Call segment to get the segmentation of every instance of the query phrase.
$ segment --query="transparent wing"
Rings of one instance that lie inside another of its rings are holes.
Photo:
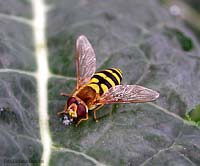
[[[159,93],[153,90],[137,85],[118,85],[110,89],[104,94],[101,97],[99,103],[103,104],[118,103],[138,103],[147,102],[155,100],[159,97]]]
[[[77,89],[81,87],[83,85],[87,83],[94,74],[96,70],[96,59],[94,51],[90,43],[86,37],[82,35],[80,36],[79,36],[76,42],[76,58],[77,76]]]

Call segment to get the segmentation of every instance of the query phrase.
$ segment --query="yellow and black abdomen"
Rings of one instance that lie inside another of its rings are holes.
[[[111,68],[109,69],[108,69],[95,73],[91,79],[88,85],[90,87],[96,91],[96,93],[100,94],[101,95],[105,93],[106,91],[112,87],[113,87],[120,84],[122,79],[122,74],[121,70],[115,68]]]

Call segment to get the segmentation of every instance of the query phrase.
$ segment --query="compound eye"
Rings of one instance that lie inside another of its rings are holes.
[[[77,113],[78,117],[86,117],[86,109],[84,105],[83,104],[79,104],[77,109]]]
[[[68,108],[71,104],[76,102],[76,99],[74,97],[70,97],[67,102],[67,106]]]

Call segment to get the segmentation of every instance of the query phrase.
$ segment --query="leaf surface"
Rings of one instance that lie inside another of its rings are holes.
[[[40,165],[44,161],[46,165],[131,165],[136,166],[141,165],[200,165],[200,129],[184,120],[185,113],[199,105],[200,97],[198,91],[200,87],[200,60],[199,43],[193,33],[180,18],[172,16],[168,10],[155,0],[150,1],[140,0],[127,0],[123,1],[117,0],[100,1],[94,0],[90,1],[84,0],[75,1],[71,0],[46,1],[47,24],[44,30],[47,47],[40,43],[36,43],[34,33],[38,29],[33,26],[34,16],[32,12],[33,4],[25,0],[16,2],[10,0],[0,2],[0,128],[1,132],[0,141],[1,151],[0,163],[23,160],[30,165]],[[70,93],[76,85],[75,42],[79,35],[87,36],[95,51],[97,60],[97,70],[114,67],[121,69],[123,73],[123,79],[122,84],[137,84],[160,92],[160,98],[153,103],[131,104],[119,104],[107,105],[97,112],[97,116],[100,118],[97,124],[93,119],[93,113],[89,112],[89,120],[81,123],[78,127],[73,126],[65,127],[56,113],[63,110],[66,101],[65,97],[59,96],[60,92]],[[35,51],[39,48],[49,50],[46,59],[48,63],[48,74],[43,77],[48,79],[46,85],[42,77],[38,77],[41,71],[38,63],[42,56]],[[44,99],[43,89],[39,88],[40,83],[44,83],[49,97]],[[48,109],[41,109],[40,101],[47,101]],[[50,139],[52,145],[44,141]],[[47,113],[49,118],[42,117]],[[47,154],[46,158],[42,158],[43,154]]]

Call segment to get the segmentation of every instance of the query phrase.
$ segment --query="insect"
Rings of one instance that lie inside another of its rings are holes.
[[[88,110],[93,111],[94,115],[94,119],[97,121],[96,111],[100,109],[103,105],[107,104],[120,103],[140,103],[147,102],[155,100],[159,97],[159,93],[153,90],[137,85],[120,85],[122,78],[122,73],[120,69],[114,68],[106,69],[95,73],[96,69],[96,59],[94,51],[89,41],[85,36],[81,35],[78,38],[76,42],[76,48],[75,53],[76,59],[77,81],[76,87],[71,94],[61,93],[62,96],[69,96],[69,97],[63,111],[56,113],[63,116],[62,120],[65,125],[70,125],[74,122],[77,127],[82,121],[88,120]]]

